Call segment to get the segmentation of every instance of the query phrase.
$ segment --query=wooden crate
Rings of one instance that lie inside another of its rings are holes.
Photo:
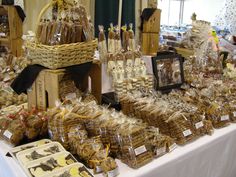
[[[160,23],[161,15],[161,11],[160,9],[156,9],[156,10],[153,14],[148,21],[144,21],[143,24],[143,31],[141,32],[148,33],[159,33],[160,31]]]
[[[142,52],[145,56],[146,55],[156,56],[158,50],[159,44],[159,33],[142,33]]]
[[[28,104],[30,109],[35,107],[41,110],[46,110],[47,108],[51,108],[55,107],[56,100],[57,100],[61,99],[60,92],[60,88],[59,84],[65,76],[65,70],[61,69],[57,70],[45,70],[41,72],[40,73],[36,80],[28,91]],[[100,64],[93,64],[87,76],[85,76],[84,83],[78,83],[81,85],[82,91],[84,91],[88,90],[91,85],[91,92],[95,97],[98,101],[99,105],[101,102],[101,68]],[[72,93],[69,90],[68,93]],[[91,80],[91,82],[88,81]]]

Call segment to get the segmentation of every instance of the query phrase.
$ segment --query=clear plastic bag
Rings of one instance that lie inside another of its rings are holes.
[[[107,43],[105,34],[104,29],[104,27],[103,26],[99,26],[99,34],[98,41],[99,41],[98,45],[99,55],[100,53],[100,58],[102,62],[106,61],[107,53],[108,52],[107,49]]]

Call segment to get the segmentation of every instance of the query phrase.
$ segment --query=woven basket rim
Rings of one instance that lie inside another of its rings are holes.
[[[28,46],[36,46],[46,48],[53,48],[51,49],[60,48],[68,47],[72,46],[83,45],[85,44],[88,45],[92,44],[91,45],[96,43],[97,45],[97,41],[99,40],[95,39],[94,40],[82,42],[72,43],[68,44],[54,45],[47,45],[39,43],[34,41],[35,42],[29,41],[24,41],[26,42],[25,44],[26,48]]]

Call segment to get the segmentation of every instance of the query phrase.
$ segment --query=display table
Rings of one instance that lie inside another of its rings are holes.
[[[172,152],[166,155],[155,160],[143,167],[136,170],[130,168],[124,164],[119,161],[118,162],[120,173],[119,177],[236,177],[236,124],[233,124],[228,127],[222,129],[216,130],[213,136],[206,136],[202,137],[197,140],[182,147],[179,147]],[[24,177],[26,176],[21,169],[17,163],[12,158],[4,156],[11,147],[7,145],[2,141],[0,141],[0,177]]]

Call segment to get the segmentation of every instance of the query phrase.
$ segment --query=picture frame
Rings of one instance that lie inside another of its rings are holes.
[[[181,55],[174,52],[166,51],[165,52],[161,52],[157,53],[157,56],[153,57],[152,56],[152,60],[153,72],[157,81],[156,88],[156,90],[164,91],[168,91],[168,90],[180,88],[183,85],[184,81],[184,72],[183,65],[184,59]]]

